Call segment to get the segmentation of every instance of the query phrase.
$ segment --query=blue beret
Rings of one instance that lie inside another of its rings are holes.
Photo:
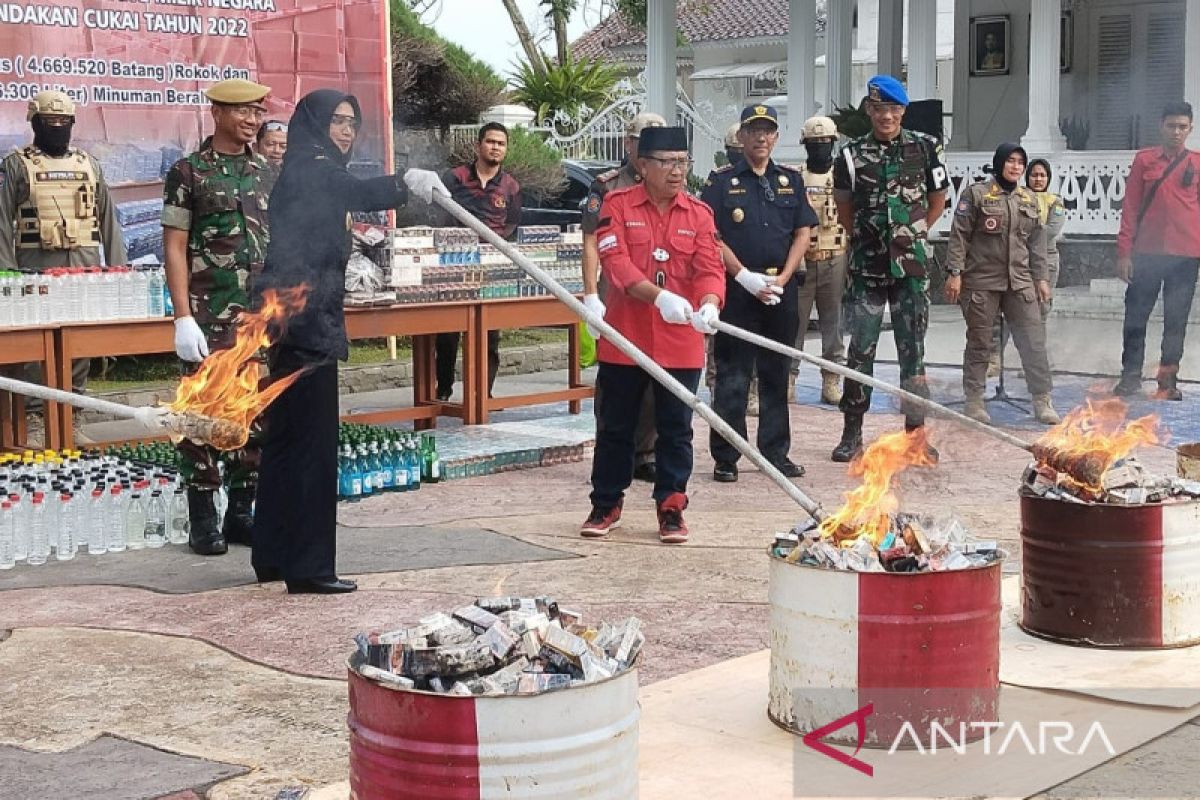
[[[905,89],[900,81],[889,75],[876,75],[867,82],[868,97],[872,100],[888,103],[895,103],[906,106],[910,103]]]

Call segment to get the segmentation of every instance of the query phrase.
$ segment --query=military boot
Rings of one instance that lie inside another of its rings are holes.
[[[1061,418],[1052,405],[1052,399],[1050,394],[1036,394],[1032,396],[1033,412],[1033,416],[1038,422],[1048,425],[1055,425],[1061,423]]]
[[[1182,392],[1178,387],[1176,375],[1174,371],[1161,370],[1157,378],[1158,390],[1155,395],[1157,399],[1173,401],[1183,401],[1183,396]]]
[[[991,424],[992,420],[984,402],[982,395],[970,396],[966,399],[963,411],[964,415],[976,421],[986,424]]]
[[[862,415],[846,414],[844,418],[844,426],[841,440],[831,453],[831,461],[839,463],[846,463],[851,461],[862,452],[862,429],[863,419]]]
[[[832,372],[822,371],[822,386],[821,399],[823,403],[830,405],[838,405],[842,399],[843,393],[841,385],[841,376]]]
[[[242,488],[240,489],[231,489],[229,493],[229,504],[224,519],[221,532],[223,537],[228,544],[238,544],[250,546],[252,542],[253,512],[252,508],[255,496],[254,488]]]
[[[187,491],[188,497],[190,526],[189,545],[193,552],[199,555],[221,555],[227,553],[227,544],[217,524],[217,516],[214,491],[189,486]]]
[[[940,459],[940,452],[926,440],[925,449],[925,456],[930,465],[935,465],[939,463]],[[905,428],[905,432],[910,434],[919,429],[924,428],[924,422],[918,422],[906,419]]]

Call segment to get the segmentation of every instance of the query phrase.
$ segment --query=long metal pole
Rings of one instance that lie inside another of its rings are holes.
[[[804,352],[722,321],[718,321],[712,324],[718,331],[783,355],[809,362],[824,370],[841,375],[846,378],[896,396],[933,414],[950,419],[962,425],[1029,452],[1033,446],[1027,441],[967,416],[921,396],[839,364]]]
[[[619,332],[589,310],[568,291],[510,244],[477,219],[451,198],[435,193],[435,202],[476,233],[503,253],[519,267],[603,336],[696,413],[771,479],[812,517],[820,521],[825,515],[820,506],[788,479],[755,448],[739,435],[708,406]]]
[[[141,410],[137,407],[121,404],[110,401],[55,389],[41,385],[0,376],[0,390],[39,398],[46,401],[62,403],[83,409],[91,410],[123,418],[138,419]]]

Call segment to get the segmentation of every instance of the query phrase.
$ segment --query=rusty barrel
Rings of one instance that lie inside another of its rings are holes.
[[[1078,504],[1043,498],[1021,496],[1022,576],[1022,606],[1020,626],[1034,636],[1069,644],[1100,647],[1163,648],[1200,643],[1200,501],[1123,506]]]
[[[822,741],[864,747],[909,747],[928,743],[935,722],[958,740],[962,723],[967,741],[981,738],[985,729],[970,724],[997,722],[999,695],[999,648],[1001,560],[983,567],[951,571],[907,573],[862,573],[799,565],[771,556],[769,585],[771,658],[768,716],[790,732],[814,735]]]
[[[624,672],[610,679],[537,695],[489,696],[456,696],[385,686],[362,677],[357,671],[358,654],[348,663],[351,800],[533,800],[625,800],[638,797],[638,687],[636,669]]]

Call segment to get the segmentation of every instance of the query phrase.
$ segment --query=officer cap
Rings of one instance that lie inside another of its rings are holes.
[[[626,128],[626,135],[635,138],[639,137],[644,129],[650,127],[666,127],[666,120],[661,115],[651,112],[641,112],[633,117],[628,124]]]
[[[869,99],[880,102],[898,104],[906,106],[910,103],[906,90],[900,81],[889,75],[881,74],[873,77],[868,81],[867,88]]]
[[[741,122],[736,122],[731,124],[726,133],[724,143],[724,147],[742,150],[744,148],[738,138],[738,133],[741,127]]]
[[[31,121],[35,115],[43,114],[50,115],[75,116],[75,104],[64,92],[53,90],[47,90],[39,93],[28,103],[27,116],[27,121]]]
[[[824,116],[814,116],[805,121],[802,131],[802,140],[825,138],[836,138],[838,135],[836,125],[831,118]]]
[[[743,109],[740,118],[740,125],[745,126],[756,120],[767,120],[778,126],[778,113],[774,107],[766,105],[752,105]]]
[[[239,78],[234,78],[221,81],[214,84],[206,91],[207,98],[214,103],[227,104],[240,104],[256,102],[264,99],[271,91],[270,87]]]
[[[686,131],[683,127],[651,127],[644,129],[639,139],[638,155],[643,156],[656,151],[688,151],[688,145]]]

